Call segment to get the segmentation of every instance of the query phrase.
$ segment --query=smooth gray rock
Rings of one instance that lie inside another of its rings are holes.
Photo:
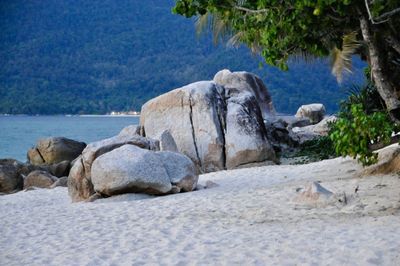
[[[156,152],[142,149],[132,145],[124,145],[97,158],[93,163],[91,173],[91,177],[94,189],[99,194],[109,196],[126,193],[143,193],[159,195],[182,191],[190,191],[194,189],[197,183],[197,176],[195,173],[195,168],[193,162],[185,156],[177,153],[169,152]]]
[[[29,187],[49,188],[53,185],[52,184],[58,180],[58,178],[45,171],[37,170],[36,170],[32,172],[24,179],[24,189],[31,188]]]
[[[140,135],[140,126],[138,125],[131,125],[124,128],[120,131],[119,136],[129,136]]]
[[[161,134],[160,139],[160,151],[164,151],[179,152],[175,141],[171,134],[168,130],[166,130]]]
[[[335,122],[337,118],[334,116],[330,116],[323,119],[323,120],[316,124],[303,127],[295,127],[292,129],[293,135],[292,135],[294,139],[295,139],[300,143],[304,143],[304,142],[318,138],[322,136],[327,136],[329,132],[329,123]]]
[[[159,150],[159,145],[158,141],[137,135],[123,134],[96,142],[88,144],[86,148],[83,151],[81,156],[76,160],[71,169],[68,178],[68,192],[73,202],[82,201],[86,200],[95,193],[91,179],[91,171],[92,163],[100,156],[124,145],[128,144],[137,146],[144,149],[153,150]]]
[[[194,190],[197,184],[198,180],[198,176],[196,173],[196,169],[194,164],[188,157],[174,152],[166,151],[164,152],[156,152],[157,155],[163,163],[164,166],[170,179],[171,185],[177,187],[180,191],[184,192],[188,192]]]
[[[86,144],[82,142],[77,141],[62,137],[52,137],[41,139],[37,142],[35,147],[29,150],[27,155],[30,163],[34,165],[49,164],[59,163],[66,160],[71,161],[78,157],[86,146]]]
[[[62,176],[64,177],[61,177],[51,185],[51,188],[59,187],[59,186],[63,187],[67,187],[68,185],[68,177],[66,176]]]
[[[306,118],[310,119],[311,124],[316,124],[322,120],[324,118],[325,114],[325,108],[323,104],[317,103],[313,103],[315,104],[302,105],[298,110],[296,113],[295,117],[300,118]]]

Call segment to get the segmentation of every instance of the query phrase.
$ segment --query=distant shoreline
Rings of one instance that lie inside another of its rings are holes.
[[[0,114],[0,117],[22,116],[31,117],[36,117],[53,116],[72,117],[140,117],[140,114],[121,114],[117,115],[105,114],[101,115],[95,114],[50,114],[46,115],[42,114],[33,115],[29,114]]]

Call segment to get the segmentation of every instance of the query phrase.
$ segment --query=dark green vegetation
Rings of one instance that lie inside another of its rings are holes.
[[[370,165],[377,162],[377,153],[373,152],[373,144],[387,144],[391,143],[392,132],[397,133],[400,129],[397,123],[392,122],[382,99],[377,91],[378,90],[370,83],[362,88],[353,87],[347,100],[343,101],[338,116],[338,120],[333,124],[329,135],[336,153],[343,156],[351,156],[358,159],[363,165]]]
[[[303,157],[303,160],[297,163],[306,163],[318,161],[332,158],[337,157],[337,153],[335,151],[334,144],[329,136],[323,136],[312,140],[307,141],[300,145],[299,149],[295,153],[290,155],[290,157]]]
[[[212,17],[214,31],[222,32],[222,36],[231,35],[234,42],[244,43],[250,48],[260,53],[268,64],[278,66],[283,69],[287,69],[287,61],[291,55],[300,54],[306,54],[319,57],[332,54],[335,59],[334,72],[339,75],[351,65],[351,54],[358,54],[363,58],[368,60],[371,68],[372,80],[384,102],[391,116],[395,120],[400,121],[400,39],[400,2],[396,0],[320,0],[316,1],[304,0],[287,1],[265,0],[252,1],[248,0],[178,0],[174,9],[176,13],[189,17],[195,16]]]
[[[0,2],[0,113],[50,114],[63,113],[104,113],[114,110],[140,110],[141,105],[149,99],[172,89],[198,80],[211,79],[218,70],[225,68],[255,72],[265,81],[271,92],[277,111],[293,114],[301,103],[321,102],[325,104],[329,113],[337,110],[337,104],[344,95],[331,74],[328,60],[317,60],[310,64],[300,61],[290,65],[290,72],[282,72],[275,68],[267,67],[259,69],[258,65],[261,59],[250,55],[246,48],[234,49],[226,49],[222,46],[214,47],[209,36],[197,39],[194,32],[193,21],[170,14],[175,1],[157,0],[123,0],[119,1],[107,0],[81,0],[77,1],[57,0],[28,1],[12,0]],[[360,83],[363,79],[361,74],[352,77],[350,82]],[[363,64],[358,60],[355,66],[356,70],[361,68]]]
[[[330,124],[330,129],[329,136],[324,136],[304,143],[300,146],[298,151],[291,155],[291,157],[305,157],[304,163],[326,159],[338,156],[350,156],[356,159],[365,166],[373,164],[377,162],[377,155],[374,150],[398,140],[392,137],[392,133],[400,132],[400,128],[397,124],[392,122],[381,97],[373,85],[370,83],[364,86],[352,86],[349,90],[347,99],[341,102],[337,121]]]

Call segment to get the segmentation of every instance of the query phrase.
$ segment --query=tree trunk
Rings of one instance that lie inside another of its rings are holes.
[[[371,25],[367,17],[361,15],[360,20],[360,25],[363,38],[366,43],[368,47],[370,65],[374,83],[377,88],[378,92],[385,102],[386,106],[392,117],[396,122],[400,121],[400,102],[399,97],[397,93],[395,85],[391,81],[390,76],[386,73],[388,73],[384,58],[386,56],[380,47],[377,39],[376,35],[372,32]]]

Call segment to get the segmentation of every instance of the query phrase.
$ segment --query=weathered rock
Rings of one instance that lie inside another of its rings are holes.
[[[223,151],[224,147],[223,128],[222,120],[224,115],[223,94],[223,88],[210,81],[197,82],[169,92],[149,101],[142,107],[140,120],[140,124],[144,130],[145,136],[153,138],[160,139],[161,135],[165,130],[169,131],[175,141],[179,151],[187,156],[197,165],[200,172],[209,172],[224,169],[224,155]]]
[[[393,144],[377,151],[378,155],[378,163],[367,167],[362,171],[362,175],[373,175],[399,173],[400,171],[400,148],[399,144]]]
[[[68,177],[66,176],[62,176],[64,177],[61,177],[51,185],[51,188],[59,187],[59,186],[63,187],[67,187],[68,185]]]
[[[91,172],[91,176],[95,191],[100,194],[110,196],[125,193],[145,193],[158,195],[182,191],[190,191],[194,189],[197,183],[197,176],[195,173],[195,168],[193,162],[185,156],[177,153],[169,152],[155,152],[139,148],[132,145],[125,145],[97,158],[93,163]]]
[[[34,165],[40,165],[45,164],[45,162],[43,158],[40,154],[38,150],[39,149],[32,147],[34,148],[29,149],[27,153],[27,157],[29,162]]]
[[[169,92],[151,100],[142,107],[140,124],[142,128],[142,134],[152,138],[159,139],[164,131],[168,130],[177,145],[178,151],[189,157],[196,165],[200,172],[210,172],[266,160],[275,160],[275,154],[269,142],[258,101],[254,96],[254,92],[248,87],[251,83],[246,73],[244,81],[238,78],[237,86],[227,89],[209,81],[197,82]],[[217,80],[225,80],[217,76]]]
[[[329,129],[329,124],[334,122],[338,119],[337,118],[336,116],[328,116],[330,117],[326,117],[317,124],[312,127],[312,131],[322,136],[327,136],[329,132],[330,128]]]
[[[311,125],[310,119],[306,118],[296,118],[296,119],[292,121],[292,123],[287,126],[291,128],[296,127],[303,127]]]
[[[295,116],[299,118],[306,118],[310,119],[311,124],[315,124],[321,121],[324,117],[326,111],[324,106],[325,105],[316,103],[314,104],[302,105],[298,110]]]
[[[80,142],[62,137],[51,137],[49,138],[41,139],[37,142],[36,146],[28,151],[28,159],[30,163],[35,165],[46,164],[52,164],[61,162],[66,160],[71,161],[78,157],[86,146],[86,143]]]
[[[129,136],[140,135],[140,126],[138,125],[131,125],[124,128],[120,131],[119,136]]]
[[[242,165],[269,160],[276,160],[274,151],[267,137],[267,133],[261,113],[256,100],[253,95],[247,93],[243,93],[235,97],[228,98],[226,122],[225,144],[226,164],[226,169],[232,169]]]
[[[165,151],[178,152],[178,148],[171,134],[168,130],[166,130],[161,134],[160,139],[160,149],[161,151]]]
[[[320,185],[320,184],[316,182],[311,182],[305,189],[301,190],[299,195],[293,200],[298,203],[313,204],[325,204],[330,202],[334,200],[334,193],[333,193]]]
[[[10,159],[2,159],[4,160],[0,160],[0,192],[3,193],[11,193],[22,189],[23,187],[23,178],[20,172],[21,167],[22,167],[18,161]]]
[[[276,152],[281,152],[285,150],[291,150],[299,144],[296,137],[293,137],[293,134],[289,124],[288,124],[287,120],[283,119],[278,119],[272,122],[265,121],[265,125],[267,129],[268,135],[268,139],[270,140],[271,144]]]
[[[188,192],[194,190],[197,184],[198,178],[198,174],[197,176],[195,166],[193,163],[187,156],[173,152],[167,151],[163,152],[156,152],[156,154],[163,163],[169,177],[172,187],[176,187],[182,192]]]
[[[66,160],[55,164],[52,164],[47,167],[49,173],[53,175],[54,176],[59,177],[68,176],[70,168],[70,161]]]
[[[53,185],[52,184],[58,180],[58,178],[52,175],[45,171],[37,170],[36,170],[32,172],[24,179],[24,189],[26,189],[30,187],[49,188]]]
[[[317,124],[303,127],[294,127],[292,130],[293,134],[293,138],[297,140],[299,143],[303,143],[306,141],[312,140],[322,136],[327,136],[329,132],[329,123],[336,121],[337,118],[334,116],[330,116],[325,118]]]
[[[158,141],[146,138],[136,135],[129,136],[131,135],[119,135],[114,137],[89,144],[83,151],[81,156],[76,160],[70,171],[68,178],[68,188],[69,194],[73,202],[85,200],[95,193],[91,179],[91,167],[96,158],[115,149],[127,144],[135,145],[144,149],[155,150],[159,150],[159,145]]]
[[[43,170],[42,167],[32,165],[28,163],[23,163],[17,160],[13,159],[0,159],[0,165],[9,165],[15,167],[18,173],[23,176],[23,177],[28,175],[31,172],[35,170]]]
[[[245,72],[232,72],[226,69],[225,69],[218,72],[214,77],[213,81],[217,84],[223,86],[228,93],[229,97],[233,97],[243,93],[250,93],[255,99],[261,111],[263,118],[266,119],[270,116],[276,114],[273,106],[272,99],[265,85],[261,79],[257,76],[251,73]]]

